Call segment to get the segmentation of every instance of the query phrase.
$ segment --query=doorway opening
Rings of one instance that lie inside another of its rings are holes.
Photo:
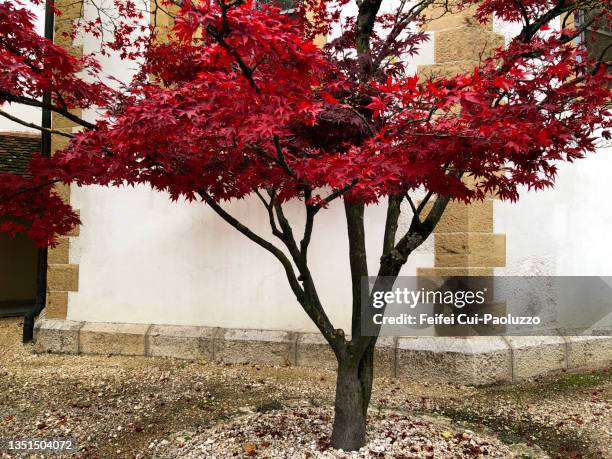
[[[33,242],[23,235],[17,235],[13,237],[0,233],[0,317],[15,316],[23,316],[34,309],[37,296],[37,280],[39,251]],[[8,172],[27,176],[29,172],[28,166],[33,154],[41,151],[40,135],[27,133],[3,132],[0,135],[0,172]]]

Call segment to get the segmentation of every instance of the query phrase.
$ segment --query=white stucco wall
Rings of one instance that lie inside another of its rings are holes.
[[[68,319],[94,321],[204,325],[241,328],[287,329],[298,331],[316,331],[315,327],[297,303],[288,285],[282,266],[275,258],[230,227],[202,203],[172,203],[166,195],[143,186],[135,188],[109,189],[98,187],[72,188],[72,204],[80,210],[83,224],[79,237],[71,240],[70,261],[79,265],[79,291],[69,293]],[[350,280],[343,208],[339,202],[330,209],[320,212],[309,252],[320,295],[335,326],[348,328],[350,321]],[[231,204],[229,210],[256,231],[272,240],[267,215],[257,198]],[[369,208],[367,214],[369,231],[368,248],[372,271],[380,257],[385,209]],[[127,82],[137,67],[112,55],[100,60],[105,72]],[[403,270],[407,274],[415,274],[417,266],[432,266],[433,258],[430,248],[424,247]],[[289,209],[297,228],[301,228],[302,204],[296,203]],[[96,50],[97,42],[85,37],[82,42],[85,53]],[[97,114],[92,109],[84,114],[92,121]]]
[[[299,331],[315,331],[314,327],[295,301],[280,263],[270,254],[242,236],[202,204],[173,203],[163,194],[141,187],[126,189],[104,189],[97,186],[73,191],[75,206],[81,209],[83,224],[80,237],[73,240],[71,248],[72,261],[80,264],[79,292],[70,293],[69,318],[79,320],[181,324],[191,324],[243,328],[288,329]],[[330,316],[337,326],[348,327],[350,312],[350,290],[348,266],[348,253],[342,205],[337,205],[319,214],[310,251],[313,273]],[[267,215],[257,200],[246,200],[231,204],[228,209],[260,234],[273,239],[268,228]],[[372,271],[380,254],[385,210],[371,207],[367,214],[369,232],[368,247]],[[414,256],[403,272],[414,275],[416,266],[431,266],[432,256],[427,249]],[[300,204],[296,203],[288,212],[298,225],[301,218]]]
[[[555,188],[537,192],[523,192],[518,204],[496,201],[494,208],[495,231],[507,234],[507,266],[496,270],[496,275],[612,276],[612,207],[609,200],[612,187],[608,172],[612,169],[612,148],[601,148],[597,153],[574,163],[560,165],[557,182]]]

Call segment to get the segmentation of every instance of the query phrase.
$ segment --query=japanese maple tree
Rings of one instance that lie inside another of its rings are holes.
[[[537,189],[553,186],[558,162],[574,160],[594,151],[600,138],[609,138],[610,78],[605,54],[595,62],[574,42],[587,24],[569,26],[578,10],[599,8],[587,26],[608,23],[611,1],[575,0],[464,0],[458,7],[477,5],[476,20],[486,22],[494,15],[523,25],[519,35],[467,73],[446,77],[412,75],[405,65],[429,36],[419,29],[430,6],[449,6],[441,0],[398,1],[381,13],[381,0],[357,0],[356,15],[340,15],[348,0],[313,0],[302,3],[288,14],[273,5],[239,1],[163,2],[159,7],[175,17],[168,41],[128,25],[115,27],[108,46],[130,57],[141,57],[142,67],[132,82],[118,91],[82,77],[84,70],[94,75],[100,70],[91,56],[79,60],[33,33],[32,19],[17,0],[0,4],[0,101],[40,106],[39,97],[45,91],[52,93],[52,103],[47,108],[72,119],[84,129],[72,136],[69,146],[49,159],[36,158],[29,178],[0,174],[0,231],[25,231],[42,244],[52,243],[55,235],[65,233],[78,219],[51,189],[54,183],[118,185],[144,183],[178,198],[203,201],[226,222],[280,261],[295,297],[332,348],[339,361],[332,446],[350,451],[365,444],[367,412],[372,389],[374,349],[378,336],[362,336],[361,279],[368,275],[396,277],[412,252],[429,237],[451,199],[469,203],[495,193],[502,199],[517,200],[520,188]],[[308,251],[319,213],[336,200],[343,201],[347,233],[352,287],[352,321],[350,333],[334,327],[327,315],[309,266]],[[378,272],[368,273],[364,218],[367,204],[388,208]],[[224,202],[249,196],[269,214],[271,237],[256,233],[225,209]],[[298,229],[284,211],[289,199],[302,202],[305,223]],[[73,115],[69,109],[94,106],[105,113],[94,125]],[[411,209],[411,227],[400,231],[399,221],[406,201]],[[142,14],[133,3],[123,2],[123,16],[132,19]],[[101,21],[93,21],[83,26],[88,33],[100,34]],[[318,36],[332,36],[322,48],[314,44]],[[419,203],[412,197],[419,189],[426,195]]]

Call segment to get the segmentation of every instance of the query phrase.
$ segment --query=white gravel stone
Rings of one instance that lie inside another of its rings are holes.
[[[369,441],[366,446],[355,452],[347,452],[331,449],[329,436],[333,414],[329,408],[308,408],[304,407],[264,413],[251,414],[204,431],[185,443],[175,441],[170,444],[160,444],[153,455],[158,459],[173,458],[190,459],[201,458],[204,453],[206,457],[257,457],[302,459],[311,458],[413,458],[442,458],[475,457],[508,458],[516,457],[508,447],[496,439],[474,433],[441,419],[410,416],[391,411],[378,412],[370,416],[368,429]]]

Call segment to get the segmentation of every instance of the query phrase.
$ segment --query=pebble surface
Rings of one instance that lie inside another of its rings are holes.
[[[188,433],[175,437],[174,441],[156,444],[153,448],[155,457],[167,459],[173,458],[194,459],[203,457],[221,459],[230,457],[309,458],[445,458],[472,457],[511,458],[516,456],[507,446],[494,438],[476,434],[469,430],[460,428],[442,420],[425,417],[408,416],[392,412],[381,412],[370,416],[368,429],[370,441],[357,452],[345,452],[331,448],[329,436],[333,414],[330,409],[304,407],[269,413],[256,413],[216,427],[192,437]]]

